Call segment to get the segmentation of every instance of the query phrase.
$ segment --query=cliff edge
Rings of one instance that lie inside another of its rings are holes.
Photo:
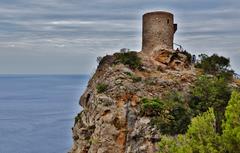
[[[160,115],[149,109],[143,112],[143,99],[160,99],[171,91],[183,92],[187,94],[192,83],[196,78],[196,72],[194,66],[191,65],[191,59],[188,53],[171,50],[161,49],[150,54],[146,54],[142,52],[128,52],[116,53],[112,55],[108,55],[102,58],[96,71],[88,83],[87,88],[80,99],[80,105],[84,108],[75,119],[75,124],[73,128],[73,137],[74,143],[70,153],[150,153],[157,152],[157,143],[161,138],[161,130],[152,124],[153,116]]]

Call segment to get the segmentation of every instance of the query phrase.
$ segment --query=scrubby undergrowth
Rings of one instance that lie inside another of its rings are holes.
[[[223,115],[228,112],[229,100],[232,92],[236,86],[233,82],[233,78],[230,69],[228,59],[223,58],[216,55],[210,57],[206,56],[196,65],[197,69],[192,66],[190,53],[174,52],[166,50],[162,50],[150,56],[144,54],[135,52],[124,52],[106,56],[102,58],[98,58],[99,65],[97,71],[89,82],[88,87],[81,98],[80,103],[84,110],[75,119],[75,125],[73,129],[73,134],[74,144],[71,153],[88,152],[113,152],[120,153],[128,151],[134,153],[139,153],[166,152],[207,153],[221,151],[222,147],[225,149],[233,147],[222,141],[231,136],[234,148],[238,147],[235,139],[238,133],[229,133],[228,136],[223,136],[227,129],[231,128],[228,120],[228,115]],[[229,153],[233,152],[228,149]],[[200,145],[196,145],[199,141]]]
[[[188,128],[187,132],[183,135],[179,135],[176,137],[167,136],[163,136],[160,143],[159,142],[160,153],[238,153],[240,149],[240,136],[239,138],[240,132],[240,92],[234,91],[228,104],[226,108],[225,119],[221,125],[223,131],[221,134],[216,132],[216,121],[217,119],[214,112],[213,108],[209,108],[209,110],[201,115],[196,117],[192,119],[191,123]]]
[[[185,110],[185,112],[189,112],[188,116],[191,120],[191,124],[179,128],[186,130],[183,133],[177,132],[173,135],[170,133],[163,133],[164,135],[159,144],[160,153],[238,153],[240,149],[240,94],[237,90],[239,89],[232,85],[233,75],[233,71],[229,69],[229,59],[219,56],[215,54],[209,57],[202,54],[201,56],[201,61],[196,64],[196,67],[201,69],[203,73],[200,74],[197,79],[190,89],[186,104],[189,109]],[[180,105],[182,103],[176,102]],[[174,127],[172,125],[168,128]]]

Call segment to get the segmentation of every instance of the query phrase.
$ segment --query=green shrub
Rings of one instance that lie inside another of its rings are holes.
[[[230,66],[230,61],[229,59],[222,56],[218,56],[217,54],[213,54],[213,55],[209,57],[209,56],[205,54],[201,54],[200,56],[199,54],[200,60],[200,62],[196,64],[196,67],[199,68],[203,69],[203,70],[206,74],[219,75],[223,77],[226,76],[226,79],[228,79],[232,77],[234,72],[233,70],[229,70]]]
[[[98,83],[100,84],[97,84],[96,88],[98,93],[102,93],[106,91],[108,87],[108,85],[103,83]]]
[[[191,96],[189,105],[194,115],[195,116],[202,113],[207,111],[209,107],[213,107],[217,120],[217,125],[216,127],[218,132],[221,132],[221,122],[224,118],[224,112],[231,95],[231,88],[229,87],[227,82],[223,78],[211,77],[210,77],[203,75],[198,78],[191,89]]]
[[[215,131],[215,118],[214,114],[213,109],[208,109],[210,110],[204,113],[200,116],[193,118],[191,124],[190,124],[186,134],[184,135],[179,135],[176,137],[164,136],[159,144],[160,153],[218,153],[222,151],[220,137]]]
[[[164,115],[155,117],[153,120],[155,125],[160,129],[161,133],[165,134],[174,135],[182,133],[185,133],[190,122],[192,116],[190,112],[191,112],[187,104],[185,99],[181,93],[173,91],[173,92],[168,93],[162,100],[164,104]],[[161,117],[164,116],[164,119]]]
[[[143,98],[141,101],[141,114],[142,114],[146,116],[153,116],[160,115],[163,108],[163,104],[158,98],[152,99]]]
[[[228,85],[228,84],[223,78],[211,77],[205,75],[201,75],[203,76],[198,77],[190,91],[191,93],[191,101],[190,105],[194,110],[199,111],[198,113],[207,111],[209,107],[217,108],[226,107],[227,104],[230,98],[231,93],[231,89]]]
[[[115,54],[116,58],[115,63],[121,63],[128,66],[133,69],[141,69],[142,64],[141,63],[141,59],[142,58],[138,57],[137,52],[134,52],[133,51],[129,52],[119,53]]]
[[[152,115],[153,117],[151,123],[157,127],[163,134],[175,135],[176,134],[184,134],[187,130],[188,125],[190,124],[191,118],[200,114],[207,111],[209,107],[213,107],[216,118],[216,128],[217,132],[222,133],[221,127],[221,123],[224,118],[224,112],[231,95],[231,89],[225,79],[216,77],[210,77],[205,75],[199,77],[195,82],[190,90],[190,95],[187,99],[181,94],[177,92],[171,92],[162,98],[161,101],[162,104],[160,112],[156,113],[156,111],[149,109],[148,114],[153,111]],[[154,104],[150,100],[150,106]]]
[[[225,81],[231,82],[233,80],[233,76],[234,72],[233,70],[227,70],[229,71],[224,71],[220,72],[217,74],[215,75],[219,78],[221,78],[225,79]]]
[[[185,133],[190,122],[191,116],[189,107],[185,104],[185,100],[183,96],[180,93],[176,92],[172,92],[168,94],[163,98],[161,100],[157,99],[146,99],[146,98],[142,100],[142,106],[141,104],[142,109],[141,111],[143,115],[152,117],[151,122],[152,125],[160,130],[162,134],[166,134],[173,135],[181,133]]]
[[[225,117],[226,118],[222,125],[223,130],[222,134],[217,133],[215,129],[216,123],[216,117],[213,108],[211,108],[206,112],[192,119],[192,120],[185,135],[169,136],[163,136],[159,144],[159,153],[238,153],[240,149],[240,92],[234,91],[231,96],[231,98],[226,108]]]

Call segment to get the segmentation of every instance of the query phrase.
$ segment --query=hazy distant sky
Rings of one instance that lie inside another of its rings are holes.
[[[142,15],[146,12],[160,10],[169,11],[175,14],[175,22],[178,23],[178,30],[175,36],[175,42],[180,44],[191,53],[196,54],[202,52],[211,54],[217,53],[231,58],[233,68],[240,74],[240,0],[136,0],[0,0],[0,73],[34,73],[47,74],[51,73],[56,74],[81,74],[92,73],[96,64],[96,57],[112,53],[122,48],[129,48],[133,50],[140,50],[141,46],[141,37]]]

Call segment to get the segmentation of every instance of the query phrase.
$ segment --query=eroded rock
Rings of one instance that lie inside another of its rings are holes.
[[[122,64],[114,64],[114,57],[109,55],[101,62],[91,80],[89,81],[87,89],[81,97],[80,103],[83,108],[83,112],[79,115],[73,128],[73,137],[74,143],[70,152],[71,153],[150,153],[157,152],[157,143],[161,138],[161,132],[155,128],[150,124],[151,118],[150,116],[141,116],[141,98],[160,98],[168,92],[173,90],[187,92],[190,85],[195,79],[195,71],[188,62],[185,55],[173,51],[163,50],[161,52],[157,52],[150,56],[146,55],[141,52],[137,54],[142,60],[142,70],[135,69],[131,69],[127,66]],[[97,92],[96,87],[100,83],[108,84],[106,92],[101,93]],[[141,81],[133,81],[133,78],[141,77]]]

